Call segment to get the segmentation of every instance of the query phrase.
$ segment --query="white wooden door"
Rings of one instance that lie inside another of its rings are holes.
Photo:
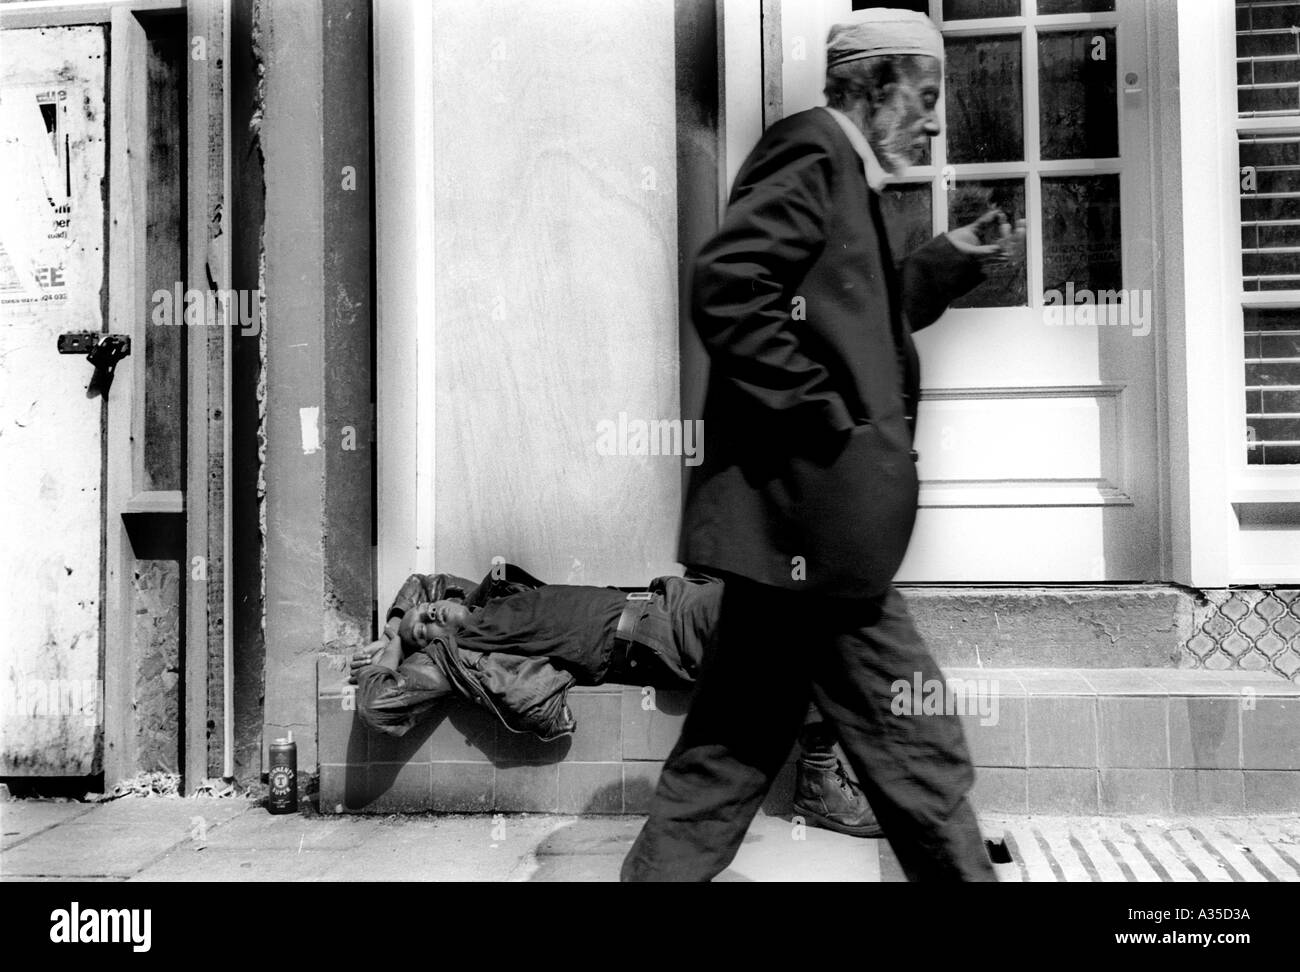
[[[942,135],[933,140],[929,159],[893,180],[885,195],[893,245],[900,256],[940,231],[969,221],[991,204],[1028,221],[1029,245],[1025,268],[988,281],[917,337],[924,383],[917,438],[922,483],[918,524],[898,580],[912,582],[1151,580],[1162,576],[1157,363],[1160,339],[1154,283],[1159,252],[1153,241],[1146,5],[1135,0],[936,0],[921,4],[944,32],[946,53]],[[781,32],[784,45],[782,110],[787,115],[822,103],[828,26],[854,17],[852,0],[801,0],[781,4]]]
[[[83,776],[97,771],[102,699],[100,626],[101,600],[102,398],[86,394],[92,369],[82,356],[60,356],[55,345],[62,331],[102,331],[101,291],[104,283],[104,224],[106,39],[103,26],[0,30],[0,263],[0,589],[0,776]]]

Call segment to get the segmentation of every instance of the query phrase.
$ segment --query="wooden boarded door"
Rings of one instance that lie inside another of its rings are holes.
[[[601,453],[597,439],[602,422],[670,420],[678,416],[674,3],[568,0],[559,4],[484,3],[439,5],[434,13],[435,321],[431,336],[436,345],[436,551],[458,570],[483,571],[494,556],[516,561],[551,582],[636,584],[673,569],[681,461],[678,457]]]
[[[98,771],[102,697],[101,648],[101,532],[103,399],[86,394],[90,368],[83,359],[58,355],[57,342],[61,332],[103,330],[104,232],[106,34],[102,25],[0,31],[0,270],[0,503],[4,524],[0,552],[0,734],[0,776],[84,776]]]

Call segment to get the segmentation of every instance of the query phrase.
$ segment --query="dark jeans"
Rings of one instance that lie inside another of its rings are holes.
[[[911,687],[918,673],[923,682],[943,677],[912,622],[903,598],[893,589],[874,599],[848,601],[777,589],[728,576],[722,603],[718,644],[706,663],[681,735],[660,776],[648,820],[621,868],[623,881],[707,881],[729,866],[760,804],[795,743],[812,699],[832,726],[909,880],[996,880],[973,811],[965,796],[974,780],[960,719],[952,714],[894,715],[891,709],[896,679]]]

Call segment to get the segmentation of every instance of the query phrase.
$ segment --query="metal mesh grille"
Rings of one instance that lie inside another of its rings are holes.
[[[1252,671],[1271,671],[1285,678],[1300,682],[1300,589],[1276,590],[1213,590],[1205,592],[1205,602],[1195,608],[1193,633],[1186,645],[1194,660],[1194,666],[1214,670],[1237,669]]]

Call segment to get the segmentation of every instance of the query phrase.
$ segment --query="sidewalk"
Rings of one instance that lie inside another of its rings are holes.
[[[158,797],[89,804],[29,800],[0,803],[0,878],[5,880],[278,881],[612,881],[642,822],[642,817],[529,815],[341,817],[310,815],[273,816],[256,804],[240,799],[172,799]],[[1017,817],[983,815],[984,836],[1005,848],[1012,860],[997,867],[1004,881],[1300,881],[1300,817]],[[755,822],[736,860],[719,881],[898,881],[903,877],[885,842],[850,838],[762,815]]]

